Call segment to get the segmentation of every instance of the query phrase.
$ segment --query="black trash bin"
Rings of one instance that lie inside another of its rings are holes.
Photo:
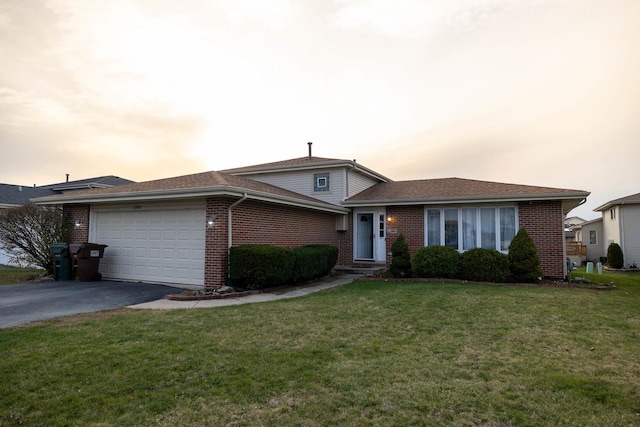
[[[69,250],[69,245],[65,243],[56,243],[51,245],[51,249],[53,260],[53,275],[55,281],[66,281],[71,280],[71,268],[72,262]]]
[[[95,281],[101,279],[101,275],[98,270],[99,268],[99,261],[103,256],[104,250],[108,245],[103,245],[91,243],[84,243],[80,244],[73,244],[69,245],[69,250],[72,256],[73,278],[78,281]]]

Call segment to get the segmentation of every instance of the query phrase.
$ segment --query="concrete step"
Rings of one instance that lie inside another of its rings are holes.
[[[337,265],[334,267],[334,271],[343,273],[354,274],[370,275],[371,276],[384,273],[387,270],[385,266],[381,265],[361,266],[341,266]]]

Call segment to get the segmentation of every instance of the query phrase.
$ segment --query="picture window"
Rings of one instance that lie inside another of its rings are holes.
[[[469,207],[460,209],[456,208],[430,209],[426,210],[426,228],[425,245],[430,246],[442,245],[452,247],[461,252],[478,247],[497,250],[504,253],[508,252],[509,246],[517,231],[517,213],[515,207],[493,207],[483,208]]]

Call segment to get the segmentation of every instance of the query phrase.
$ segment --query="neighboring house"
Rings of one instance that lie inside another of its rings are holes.
[[[604,257],[606,256],[606,250],[602,241],[603,235],[603,222],[602,217],[594,220],[584,222],[573,227],[575,234],[575,241],[586,248],[586,260],[593,262],[602,262]]]
[[[574,216],[565,219],[564,223],[565,229],[565,239],[567,243],[572,242],[576,242],[577,240],[576,230],[580,224],[585,223],[583,222],[587,221],[579,217]]]
[[[593,210],[602,213],[602,237],[600,241],[605,256],[610,243],[616,243],[621,246],[624,257],[624,266],[627,267],[640,264],[640,193],[609,201]]]
[[[565,228],[570,229],[587,221],[582,218],[576,216],[572,216],[565,219],[564,224],[565,224]]]
[[[412,256],[419,247],[427,245],[448,245],[462,251],[475,247],[493,248],[506,253],[512,238],[521,226],[527,229],[539,250],[545,277],[562,278],[566,273],[563,230],[564,216],[590,194],[584,191],[488,182],[453,178],[395,182],[353,161],[312,157],[311,153],[306,157],[219,172],[215,171],[103,189],[95,189],[36,199],[39,204],[62,204],[72,220],[80,225],[71,231],[70,241],[79,243],[88,241],[108,245],[99,268],[105,278],[210,287],[224,284],[227,279],[228,248],[235,245],[259,243],[293,247],[309,244],[328,244],[340,247],[339,265],[388,266],[391,258],[390,246],[401,232],[407,239]]]
[[[42,186],[26,186],[6,184],[0,184],[0,210],[17,207],[26,204],[32,199],[62,194],[68,193],[72,191],[82,190],[90,188],[106,188],[133,182],[129,180],[113,176],[105,176],[87,179],[73,181],[69,181],[67,176],[66,182]],[[4,253],[0,249],[0,264],[8,264],[10,259],[9,255]]]

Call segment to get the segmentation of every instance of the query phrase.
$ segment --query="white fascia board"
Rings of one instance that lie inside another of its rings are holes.
[[[221,196],[242,197],[246,194],[249,199],[300,207],[342,214],[348,213],[348,209],[337,206],[333,206],[320,202],[316,203],[291,197],[231,187],[216,187],[214,188],[202,188],[167,190],[142,192],[120,193],[78,196],[70,195],[69,197],[59,196],[52,198],[32,199],[34,203],[42,205],[73,203],[93,204],[102,203],[168,200],[191,198],[200,198]]]
[[[640,204],[636,201],[626,201],[628,202],[617,200],[612,200],[592,210],[595,211],[603,211],[615,206],[619,206],[631,204]]]
[[[352,202],[347,202],[343,203],[343,207],[382,206],[397,206],[420,205],[466,204],[473,203],[493,203],[516,202],[539,201],[558,200],[562,201],[567,200],[575,200],[579,201],[585,199],[587,195],[550,195],[531,197],[512,197],[508,196],[502,197],[492,197],[484,198],[480,197],[460,198],[445,198],[425,200],[426,199],[376,200],[368,200]]]

